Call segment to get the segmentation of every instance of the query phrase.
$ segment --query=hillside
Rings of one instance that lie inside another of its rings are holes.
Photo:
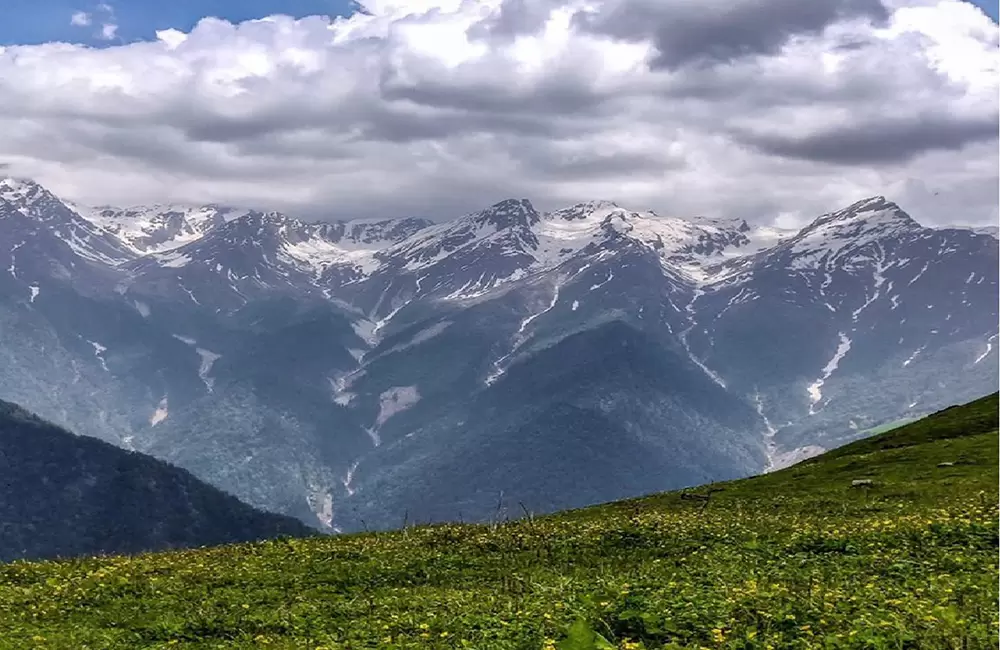
[[[388,530],[408,522],[489,521],[501,492],[508,507],[546,513],[760,474],[994,390],[1000,361],[997,238],[967,229],[929,227],[887,197],[875,196],[837,207],[785,231],[732,213],[715,218],[649,210],[636,195],[542,209],[525,198],[501,199],[461,215],[444,210],[424,218],[382,219],[360,211],[349,221],[311,221],[261,206],[165,205],[91,209],[68,203],[37,181],[5,177],[0,174],[0,396],[78,434],[154,456],[262,510],[291,515],[328,533]]]
[[[135,557],[15,564],[0,567],[0,648],[365,648],[451,648],[588,650],[602,648],[988,648],[997,646],[998,395],[994,394],[769,475],[694,490],[712,494],[708,502],[672,493],[493,526],[447,525],[411,528],[392,533],[269,542]],[[855,480],[871,480],[871,486],[851,487]]]
[[[137,552],[255,540],[282,535],[309,535],[311,530],[293,518],[261,512],[202,482],[188,472],[139,453],[128,452],[96,439],[76,436],[41,419],[11,403],[0,401],[0,560]]]

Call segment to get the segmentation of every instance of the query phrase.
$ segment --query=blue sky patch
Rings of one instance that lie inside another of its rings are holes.
[[[310,15],[349,15],[357,8],[351,0],[173,0],[166,2],[153,0],[4,0],[3,19],[0,23],[0,45],[29,44],[57,41],[81,43],[93,46],[106,46],[141,40],[152,40],[157,30],[173,28],[188,32],[202,17],[215,16],[235,23],[278,13],[300,17]],[[986,11],[995,21],[998,17],[998,0],[968,0]]]
[[[226,19],[234,23],[280,13],[297,17],[312,15],[350,15],[356,8],[350,0],[173,0],[166,2],[151,0],[12,0],[3,0],[3,18],[0,22],[0,45],[29,44],[57,41],[80,43],[96,46],[121,44],[138,40],[152,40],[157,30],[173,28],[188,32],[202,17],[213,16]]]

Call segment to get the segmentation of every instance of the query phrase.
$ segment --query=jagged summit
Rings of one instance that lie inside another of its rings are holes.
[[[41,185],[30,179],[11,177],[0,178],[0,199],[11,203],[24,214],[44,221],[50,217],[45,208],[52,208],[61,203],[54,195]]]
[[[517,227],[529,228],[540,221],[540,216],[528,199],[508,199],[499,202],[480,212],[472,215],[472,219],[478,224],[483,225],[490,224],[498,230]]]
[[[140,255],[158,253],[174,249],[196,240],[211,230],[248,213],[246,210],[215,204],[196,206],[155,204],[157,205],[124,207],[102,206],[94,208],[77,208],[78,212],[114,235]]]
[[[803,268],[819,263],[825,264],[830,257],[835,257],[854,251],[860,251],[869,245],[881,246],[884,242],[924,231],[925,229],[898,206],[882,196],[875,196],[857,202],[843,209],[821,215],[782,245],[782,250],[789,252],[798,258],[797,264]]]
[[[37,223],[43,224],[47,231],[64,242],[78,255],[90,261],[102,264],[115,265],[131,259],[135,256],[132,250],[116,237],[91,221],[83,217],[41,185],[29,179],[6,177],[0,179],[0,201],[11,205],[17,212]]]
[[[117,250],[104,251],[103,257],[116,263],[133,258],[150,258],[132,267],[147,269],[159,266],[174,270],[193,261],[226,276],[231,268],[235,277],[301,274],[339,285],[403,272],[417,274],[418,292],[442,292],[446,295],[475,295],[589,255],[605,255],[637,246],[655,253],[666,267],[684,267],[686,276],[699,284],[714,282],[717,276],[705,268],[779,247],[803,258],[801,264],[848,246],[854,249],[871,241],[922,228],[884,195],[869,197],[819,217],[799,232],[753,225],[741,218],[664,216],[652,211],[634,211],[610,200],[589,200],[543,214],[526,198],[510,198],[451,221],[436,223],[426,219],[358,219],[347,221],[307,222],[280,212],[239,209],[216,204],[194,207],[162,204],[124,208],[104,207],[81,211],[83,219],[34,181],[8,178],[0,185],[22,213],[61,214],[86,236],[69,236],[82,250],[80,243],[105,238]],[[48,207],[36,211],[29,205],[41,201]]]
[[[33,187],[40,187],[29,179],[10,176],[0,177],[0,197],[8,201],[17,194],[26,191],[30,191]]]
[[[596,200],[580,203],[548,213],[545,218],[550,219],[571,221],[578,220],[582,220],[594,217],[602,218],[621,208],[618,204],[612,201],[604,200]]]
[[[805,228],[806,231],[813,230],[832,225],[839,227],[853,226],[864,223],[869,226],[892,224],[909,227],[919,227],[918,223],[914,220],[895,203],[888,200],[883,196],[874,196],[856,202],[842,209],[822,215]]]

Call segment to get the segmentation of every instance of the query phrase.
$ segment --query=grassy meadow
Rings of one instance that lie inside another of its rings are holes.
[[[850,445],[773,474],[690,490],[710,499],[687,498],[671,493],[497,525],[435,525],[387,533],[295,539],[128,557],[107,557],[0,565],[0,649],[23,649],[252,648],[319,650],[375,648],[463,648],[527,650],[847,648],[880,650],[997,648],[998,642],[998,467],[997,394]],[[855,480],[871,480],[871,485],[852,487]]]

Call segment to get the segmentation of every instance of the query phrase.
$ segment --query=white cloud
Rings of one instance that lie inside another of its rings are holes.
[[[100,34],[100,38],[104,40],[112,40],[116,37],[118,29],[119,28],[117,24],[109,23],[103,23]]]
[[[72,13],[71,20],[71,25],[76,26],[88,26],[92,24],[92,16],[86,12],[80,11]]]
[[[0,49],[0,160],[82,202],[219,201],[267,206],[315,216],[426,215],[443,219],[508,196],[529,197],[543,208],[594,197],[667,213],[727,214],[769,220],[780,214],[804,219],[870,194],[887,194],[923,222],[989,222],[997,216],[997,26],[981,12],[960,0],[889,2],[883,16],[873,0],[812,0],[807,11],[788,0],[746,0],[704,3],[695,13],[681,0],[364,0],[366,13],[343,19],[274,17],[238,24],[207,18],[190,31],[160,30],[155,40],[99,49],[53,44]],[[747,35],[746,19],[733,31],[727,17],[740,16],[741,5],[772,8],[758,35]],[[672,17],[713,38],[664,45]],[[616,24],[600,20],[604,10],[615,12]]]

